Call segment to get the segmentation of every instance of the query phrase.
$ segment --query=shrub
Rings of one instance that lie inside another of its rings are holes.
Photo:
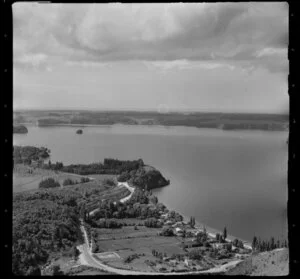
[[[153,218],[148,218],[150,219],[145,220],[144,225],[147,227],[158,228],[162,227],[161,221],[160,223],[157,219]]]
[[[76,184],[76,182],[69,178],[65,179],[63,182],[63,186],[72,185]]]
[[[87,177],[82,177],[80,181],[81,183],[85,183],[90,181],[91,180]]]
[[[124,259],[125,264],[126,263],[129,263],[133,261],[135,259],[139,258],[139,255],[137,254],[132,254],[134,255],[130,255]]]
[[[152,195],[151,197],[150,195],[149,202],[151,202],[151,203],[156,205],[158,202],[158,198],[156,196]]]
[[[60,186],[59,182],[58,182],[52,178],[48,178],[44,180],[42,180],[39,184],[39,188],[51,188],[60,187]]]
[[[128,181],[131,177],[129,173],[128,172],[124,172],[120,174],[117,179],[119,182],[124,182]]]
[[[243,249],[244,247],[244,245],[242,241],[238,239],[234,239],[232,243],[232,244],[238,248],[239,248]]]
[[[204,253],[202,250],[198,249],[194,249],[192,250],[188,253],[188,257],[193,260],[201,260],[203,256],[203,252]]]
[[[114,180],[112,179],[106,179],[102,182],[106,185],[111,186],[115,186],[116,184]]]
[[[162,236],[174,236],[174,233],[172,229],[170,228],[164,228],[160,234]]]

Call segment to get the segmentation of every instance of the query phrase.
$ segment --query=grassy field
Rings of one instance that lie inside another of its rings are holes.
[[[62,185],[64,180],[68,178],[70,179],[80,181],[80,178],[85,176],[75,176],[71,174],[64,173],[41,169],[37,168],[33,168],[29,166],[25,166],[20,164],[21,165],[16,165],[13,171],[13,192],[20,192],[30,190],[38,189],[40,183],[43,179],[51,177],[58,181]]]
[[[173,261],[163,261],[152,255],[152,249],[162,253],[165,256],[169,257],[175,254],[186,254],[182,247],[182,243],[183,241],[181,237],[166,237],[157,235],[162,229],[148,228],[144,226],[138,226],[136,231],[133,226],[124,226],[119,229],[95,229],[98,234],[96,241],[100,251],[95,256],[103,262],[111,266],[118,268],[143,271],[151,272],[163,270],[167,271],[178,270],[191,270],[195,268],[199,270],[203,269],[207,269],[214,266],[214,262],[205,260],[196,262],[193,267],[187,267],[183,262]],[[122,219],[123,222],[138,224],[143,223],[143,221],[138,219]],[[126,258],[135,254],[139,257],[128,263],[124,262]]]
[[[97,198],[100,193],[103,194],[102,199],[119,199],[124,197],[130,194],[129,190],[124,187],[123,188],[115,187],[110,186],[104,183],[106,179],[112,179],[116,176],[112,175],[93,175],[87,176],[95,179],[85,183],[80,183],[75,185],[71,185],[63,186],[63,181],[68,178],[79,182],[82,177],[88,177],[75,174],[49,170],[27,166],[28,165],[16,164],[13,173],[13,192],[21,192],[31,190],[35,190],[39,188],[39,184],[43,179],[51,177],[58,181],[63,188],[69,189],[73,191],[77,191],[83,194],[85,193],[90,196],[92,201],[94,197]]]

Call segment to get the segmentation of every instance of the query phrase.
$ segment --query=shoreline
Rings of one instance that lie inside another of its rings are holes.
[[[125,124],[121,123],[107,124],[96,124],[64,123],[50,124],[42,125],[38,125],[34,123],[30,122],[21,122],[23,123],[18,123],[13,125],[25,125],[38,127],[42,128],[49,127],[82,127],[80,128],[89,127],[102,127],[123,126],[135,126],[152,127],[152,126],[168,128],[181,127],[187,128],[206,129],[213,129],[231,132],[242,131],[254,131],[275,132],[289,132],[289,128],[279,129],[243,129],[238,128],[230,129],[225,129],[223,128],[223,124],[219,124],[215,127],[202,127],[183,125],[171,125],[147,124]]]
[[[222,231],[219,230],[208,226],[205,224],[197,220],[195,220],[195,224],[194,229],[198,230],[203,231],[203,227],[205,227],[207,232],[210,237],[215,238],[215,237],[217,233],[222,234]],[[249,241],[229,234],[230,235],[227,235],[226,241],[232,241],[237,238],[238,239],[242,241],[245,247],[245,248],[253,250],[252,249],[252,245]],[[185,222],[189,222],[190,221],[190,217],[188,217],[177,210],[171,207],[167,204],[159,200],[158,199],[158,203],[160,203],[164,204],[169,211],[174,211],[178,213],[183,217],[183,221]]]

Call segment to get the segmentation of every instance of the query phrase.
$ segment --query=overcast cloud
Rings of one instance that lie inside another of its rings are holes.
[[[194,69],[210,71],[220,69],[228,71],[241,70],[248,74],[260,69],[272,73],[288,74],[287,50],[288,46],[288,5],[284,3],[243,3],[145,4],[45,4],[31,3],[15,3],[13,7],[14,69],[21,71],[39,70],[49,73],[62,67],[99,68],[103,69],[120,62],[140,61],[146,69],[158,71],[163,74],[172,71],[181,71]]]

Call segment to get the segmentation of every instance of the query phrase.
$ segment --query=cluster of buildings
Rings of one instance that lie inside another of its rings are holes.
[[[185,248],[190,248],[199,246],[196,241],[198,234],[203,233],[203,230],[196,228],[191,227],[189,223],[183,221],[177,221],[173,218],[170,216],[170,212],[165,213],[161,212],[164,214],[161,214],[159,221],[173,229],[173,234],[179,237],[185,237],[189,239],[188,241],[185,241],[185,245],[184,243]],[[220,250],[229,250],[233,252],[238,252],[242,249],[236,248],[238,247],[233,246],[231,242],[226,242],[222,243],[216,240],[216,238],[212,235],[208,234],[207,241],[210,245],[212,248]]]

